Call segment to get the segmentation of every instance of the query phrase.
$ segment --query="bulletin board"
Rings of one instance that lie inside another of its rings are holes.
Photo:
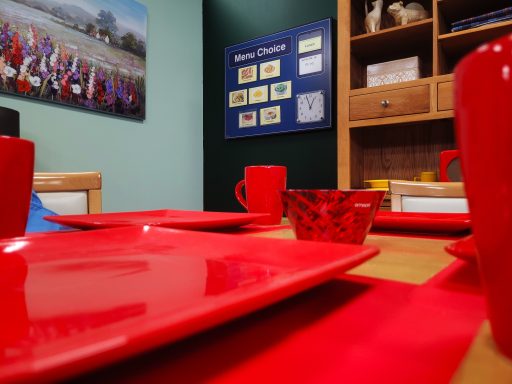
[[[225,48],[225,138],[229,139],[234,138],[309,130],[330,128],[332,119],[332,19],[329,18]]]

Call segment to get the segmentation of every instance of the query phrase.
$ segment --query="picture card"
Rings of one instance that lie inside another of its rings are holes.
[[[244,67],[238,69],[238,84],[242,84],[257,81],[257,65],[253,65],[253,66]]]
[[[281,107],[279,106],[272,106],[274,107],[262,108],[260,111],[260,124],[261,126],[281,123]]]
[[[254,87],[249,89],[249,104],[253,104],[267,102],[268,100],[268,86],[266,85],[264,86]]]
[[[262,80],[272,78],[279,77],[281,72],[281,64],[280,60],[276,60],[272,61],[263,63],[260,64],[260,80]]]
[[[229,93],[229,107],[236,107],[240,106],[247,105],[247,89],[242,89],[244,90],[240,90],[234,91]]]
[[[322,61],[322,54],[315,55],[304,57],[299,60],[299,76],[300,76],[322,72],[323,68]]]
[[[253,127],[257,126],[257,111],[248,111],[244,112],[240,112],[239,115],[239,128],[242,128]]]
[[[273,101],[291,98],[292,94],[292,82],[290,81],[284,81],[286,82],[282,82],[271,84],[270,86],[271,98],[270,96],[271,101]]]

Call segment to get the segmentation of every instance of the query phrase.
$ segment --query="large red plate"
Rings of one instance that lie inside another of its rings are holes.
[[[232,228],[252,223],[257,219],[268,216],[268,214],[197,211],[164,209],[161,210],[125,212],[73,215],[51,216],[45,216],[46,220],[72,227],[82,229],[89,229],[108,228],[139,225],[151,225],[182,229],[197,230],[202,230]]]
[[[471,230],[471,222],[469,214],[461,213],[433,213],[411,212],[400,212],[378,211],[376,215],[372,226],[372,230],[406,232],[445,233],[459,233]]]
[[[0,382],[26,381],[35,382],[59,380],[181,338],[270,304],[327,280],[375,255],[379,251],[374,247],[329,243],[257,238],[145,226],[53,234],[45,236],[16,238],[0,242]]]

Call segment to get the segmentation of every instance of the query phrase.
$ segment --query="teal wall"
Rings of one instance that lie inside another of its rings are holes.
[[[100,170],[103,175],[103,211],[120,211],[164,208],[199,209],[203,208],[202,69],[202,0],[139,0],[148,7],[147,80],[146,121],[139,122],[0,94],[0,105],[18,110],[21,116],[21,136],[34,141],[36,145],[36,170],[51,172]]]
[[[204,153],[205,163],[204,170],[205,178],[204,184],[205,210],[235,211],[243,209],[234,197],[234,188],[237,181],[243,178],[243,170],[245,165],[268,164],[284,165],[288,167],[288,188],[337,188],[337,139],[335,118],[331,129],[314,131],[228,140],[224,140],[224,59],[225,47],[311,22],[330,17],[337,18],[337,0],[204,0],[203,18],[204,48]],[[336,68],[335,59],[337,54],[333,52],[333,68]],[[333,78],[333,90],[337,80]],[[332,115],[337,116],[335,107]],[[337,103],[334,97],[333,106]]]

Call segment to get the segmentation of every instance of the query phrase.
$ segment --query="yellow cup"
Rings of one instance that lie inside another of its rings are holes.
[[[426,172],[421,172],[419,177],[414,177],[414,181],[429,182],[436,182],[437,180],[437,174],[436,172],[428,171],[424,171]]]

